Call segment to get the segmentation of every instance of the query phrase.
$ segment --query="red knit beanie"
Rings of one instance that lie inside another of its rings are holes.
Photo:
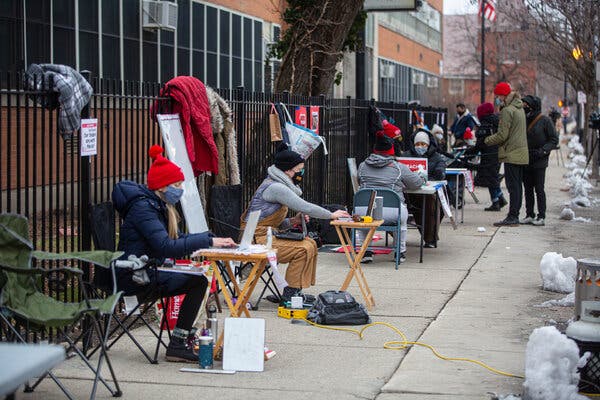
[[[402,138],[402,133],[400,129],[396,126],[386,121],[388,123],[383,123],[384,130],[384,134],[392,139],[401,140]]]
[[[178,166],[162,156],[163,148],[158,145],[152,145],[149,150],[149,156],[154,160],[147,174],[147,185],[150,190],[156,190],[169,185],[180,181],[184,181],[184,175]]]
[[[494,94],[496,95],[500,95],[505,96],[509,95],[511,91],[511,89],[510,85],[506,82],[501,82],[496,85],[496,86],[494,90]]]
[[[374,153],[386,156],[391,156],[395,155],[393,140],[382,131],[378,131],[376,134],[376,140],[374,148]]]
[[[474,136],[472,131],[470,127],[467,127],[463,135],[463,139],[466,140],[470,140],[474,139]]]
[[[477,107],[477,117],[480,119],[488,115],[490,115],[494,113],[494,106],[493,104],[489,102],[484,102],[486,103],[483,103]]]

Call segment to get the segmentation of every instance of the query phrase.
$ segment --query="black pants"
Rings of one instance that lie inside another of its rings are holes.
[[[545,178],[546,168],[539,168],[525,167],[523,173],[523,183],[525,195],[526,215],[529,217],[535,218],[534,207],[535,203],[534,192],[537,199],[538,218],[543,219],[545,218],[546,204],[546,197],[544,188],[545,184]]]
[[[518,218],[520,209],[522,204],[523,190],[523,166],[509,163],[504,163],[505,180],[508,192],[509,192],[509,209],[508,218]]]
[[[143,301],[154,300],[160,297],[169,297],[184,294],[186,295],[181,305],[178,316],[176,327],[189,331],[192,327],[199,310],[208,285],[208,281],[206,277],[202,275],[195,275],[172,272],[166,272],[160,271],[157,278],[153,270],[147,270],[151,283],[144,286],[137,285],[131,278],[131,271],[118,271],[118,289],[124,291],[124,295],[136,295]]]

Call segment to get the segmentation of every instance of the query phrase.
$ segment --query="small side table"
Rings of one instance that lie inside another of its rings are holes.
[[[194,253],[194,257],[200,256],[211,262],[213,267],[213,274],[215,274],[232,317],[240,317],[243,312],[247,319],[251,317],[250,313],[246,306],[263,272],[268,261],[267,252],[259,253],[248,253],[248,254],[233,250],[221,249],[203,249]],[[253,266],[247,279],[242,289],[239,286],[234,278],[234,274],[231,265],[231,261],[238,261],[244,263],[252,263]],[[237,295],[237,300],[234,305],[232,295],[226,288],[225,282],[216,261],[223,261],[227,272],[234,287],[234,291],[233,295]],[[223,343],[223,331],[222,329],[218,337],[215,342],[214,353],[216,355]],[[271,251],[277,252],[273,248]]]
[[[355,277],[368,309],[372,309],[375,305],[374,299],[361,266],[361,261],[366,251],[370,244],[377,229],[383,222],[383,220],[379,220],[368,223],[362,222],[345,221],[333,220],[330,224],[335,227],[346,256],[350,269],[340,289],[343,291],[347,289],[354,276]],[[367,229],[369,230],[358,252],[356,252],[352,244],[350,233],[352,229]]]

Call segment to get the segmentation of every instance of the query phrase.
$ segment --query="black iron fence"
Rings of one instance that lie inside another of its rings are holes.
[[[162,143],[158,126],[150,115],[150,107],[158,98],[161,85],[154,83],[132,82],[98,79],[90,80],[95,92],[88,107],[82,114],[98,120],[98,155],[87,157],[80,157],[79,133],[75,132],[71,138],[62,138],[58,131],[58,110],[41,107],[40,102],[48,96],[47,92],[29,90],[24,84],[21,74],[3,73],[0,78],[3,85],[0,89],[0,211],[27,215],[31,222],[31,237],[36,248],[49,251],[71,251],[87,249],[91,246],[89,225],[87,209],[89,205],[109,200],[113,185],[124,178],[143,183],[150,163],[147,150],[154,143]],[[347,157],[355,157],[358,164],[367,157],[375,139],[367,134],[367,117],[370,104],[375,105],[404,132],[410,132],[413,119],[413,109],[422,114],[427,125],[437,123],[446,129],[447,109],[362,100],[299,96],[290,94],[255,93],[240,89],[217,91],[232,107],[238,140],[238,154],[243,187],[243,203],[247,204],[253,192],[264,177],[276,146],[270,140],[268,116],[273,101],[287,104],[292,114],[294,106],[320,106],[319,130],[328,146],[328,156],[321,147],[308,159],[303,187],[305,198],[312,202],[350,204],[352,193],[347,164]]]

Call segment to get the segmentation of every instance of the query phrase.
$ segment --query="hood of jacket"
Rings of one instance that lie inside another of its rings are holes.
[[[150,200],[152,204],[160,210],[165,208],[164,203],[156,194],[145,186],[132,181],[121,181],[115,185],[112,194],[113,205],[122,218],[124,219],[131,205],[135,202],[144,199]]]
[[[523,102],[522,102],[520,94],[517,92],[511,92],[506,98],[504,102],[504,106],[502,108],[507,107],[505,106],[511,105],[516,108],[518,109],[522,109],[523,107]]]
[[[530,113],[526,115],[527,124],[529,125],[530,122],[538,116],[541,112],[541,100],[539,97],[531,95],[527,95],[522,98],[523,102],[528,104],[528,105],[531,109]]]
[[[382,168],[388,165],[389,165],[390,162],[395,160],[395,157],[391,156],[386,156],[374,153],[373,153],[369,155],[369,156],[365,161],[366,164],[372,167],[377,168]]]
[[[426,130],[427,129],[420,128],[410,136],[408,143],[408,149],[413,157],[429,157],[436,152],[438,148],[437,141],[430,131]],[[415,150],[414,143],[414,136],[419,132],[424,132],[428,134],[430,142],[427,152],[422,156],[418,155]]]

